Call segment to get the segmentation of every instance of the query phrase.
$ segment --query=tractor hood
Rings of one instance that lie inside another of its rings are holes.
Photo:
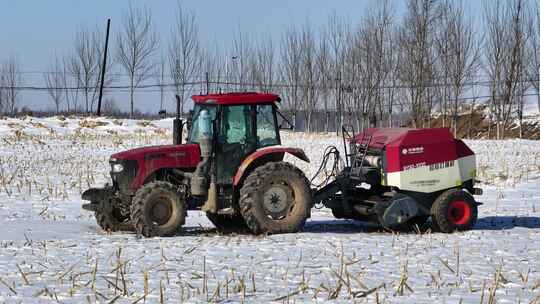
[[[136,160],[140,162],[146,162],[150,161],[154,162],[169,161],[174,163],[173,167],[195,167],[200,160],[200,150],[198,144],[184,144],[182,145],[165,145],[142,147],[124,151],[111,155],[111,159],[122,160]]]

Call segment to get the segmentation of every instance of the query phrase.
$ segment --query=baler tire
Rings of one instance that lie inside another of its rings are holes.
[[[136,193],[131,206],[131,220],[137,234],[147,237],[164,236],[169,236],[174,235],[180,231],[181,227],[185,222],[186,210],[186,205],[185,201],[180,194],[177,187],[170,183],[162,181],[155,181],[147,184],[140,188]],[[170,211],[170,215],[166,222],[161,224],[154,221],[150,213],[158,200],[168,200]]]
[[[257,168],[249,174],[240,190],[240,196],[239,203],[240,211],[248,228],[255,234],[261,234],[266,233],[270,234],[287,233],[291,233],[299,231],[303,228],[308,217],[310,217],[310,210],[312,206],[312,195],[309,182],[302,171],[289,163],[283,162],[269,162]],[[278,187],[289,187],[285,189],[291,190],[291,199],[287,199],[287,203],[286,207],[289,207],[284,218],[275,219],[270,217],[264,207],[264,202],[265,188],[269,185],[273,185],[275,181]]]
[[[96,221],[100,228],[104,231],[110,232],[125,231],[133,231],[134,229],[130,222],[131,221],[125,221],[125,219],[120,219],[113,213],[117,210],[113,210],[108,211],[102,210],[96,210],[94,216],[95,214]]]
[[[206,215],[210,222],[215,226],[218,231],[223,232],[242,232],[247,230],[247,226],[242,216],[238,214],[232,215],[224,215],[211,213],[207,212]]]
[[[478,211],[477,204],[472,196],[468,193],[459,189],[451,189],[444,192],[436,199],[431,208],[432,224],[433,230],[445,233],[451,233],[455,231],[463,231],[470,230],[476,224],[478,216]],[[453,218],[452,209],[455,204],[459,204],[459,208],[465,208],[462,210],[458,210],[458,212],[463,213]]]

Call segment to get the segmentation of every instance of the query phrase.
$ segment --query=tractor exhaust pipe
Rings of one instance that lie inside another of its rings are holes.
[[[181,101],[179,95],[175,95],[177,103],[176,112],[176,116],[174,120],[173,121],[173,143],[174,145],[178,145],[182,144],[183,128],[183,122],[181,118],[180,117],[180,107]]]

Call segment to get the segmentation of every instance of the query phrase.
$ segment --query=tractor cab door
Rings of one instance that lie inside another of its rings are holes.
[[[245,105],[223,106],[221,112],[219,123],[219,133],[217,141],[216,153],[217,163],[217,182],[220,184],[232,184],[232,180],[239,167],[246,157],[252,153],[257,149],[270,146],[280,145],[279,129],[277,125],[277,119],[275,113],[275,105],[271,104],[263,104],[261,105]]]
[[[219,122],[219,132],[217,140],[216,154],[217,166],[217,182],[220,184],[231,184],[235,172],[247,155],[251,154],[256,148],[255,122],[253,118],[254,110],[250,105],[235,105],[233,106],[223,106],[221,110],[221,114]]]

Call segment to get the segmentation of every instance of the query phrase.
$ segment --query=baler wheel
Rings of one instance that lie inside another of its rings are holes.
[[[116,209],[117,208],[112,208],[112,210],[95,210],[95,217],[98,224],[102,230],[111,232],[122,231],[133,231],[133,226],[131,225],[129,217],[123,216],[121,215],[120,210]]]
[[[431,209],[432,221],[435,229],[445,233],[450,233],[456,231],[461,231],[470,230],[476,223],[478,214],[477,205],[473,197],[468,193],[462,190],[456,189],[451,189],[442,193],[435,201]]]
[[[233,215],[227,215],[215,214],[207,212],[206,215],[207,217],[218,230],[224,232],[239,232],[247,230],[246,224],[242,216],[237,214]]]
[[[186,210],[186,206],[185,201],[182,196],[177,187],[170,183],[161,181],[157,181],[146,184],[138,190],[133,200],[131,208],[131,220],[137,234],[147,237],[162,236],[168,236],[177,233],[185,222]]]
[[[240,195],[239,204],[241,213],[249,229],[255,234],[268,233],[272,234],[279,233],[289,233],[296,232],[302,229],[307,219],[310,215],[310,210],[312,206],[312,197],[309,182],[301,170],[286,162],[270,162],[257,168],[248,175],[240,191]]]

